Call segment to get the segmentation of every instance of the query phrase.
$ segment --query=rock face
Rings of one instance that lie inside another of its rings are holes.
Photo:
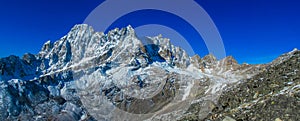
[[[55,42],[48,41],[43,46],[40,52],[36,55],[30,54],[25,54],[21,59],[15,56],[11,56],[0,59],[0,120],[7,120],[118,120],[173,120],[184,119],[199,120],[211,117],[211,112],[216,113],[214,118],[220,119],[225,116],[226,111],[239,105],[243,101],[235,102],[235,97],[226,97],[226,93],[222,93],[223,89],[230,94],[229,90],[232,85],[249,83],[254,84],[258,83],[244,80],[264,79],[277,71],[270,71],[273,69],[283,67],[285,63],[299,55],[291,56],[299,51],[296,50],[284,55],[280,59],[273,63],[264,65],[249,65],[247,64],[239,65],[235,59],[231,56],[218,61],[213,55],[208,55],[202,58],[197,55],[191,57],[182,49],[171,44],[170,40],[161,36],[151,37],[147,37],[145,41],[138,40],[131,26],[120,29],[115,29],[105,34],[101,32],[95,32],[92,27],[85,25],[75,25],[67,35]],[[265,89],[260,86],[255,87],[259,90],[248,89],[247,96],[242,92],[234,92],[235,95],[239,94],[248,98],[242,99],[248,102],[255,99],[262,99],[267,94],[269,90],[297,90],[297,82],[293,81],[284,83],[275,83],[264,92]],[[278,103],[291,98],[287,97],[281,97]],[[227,120],[238,117],[228,114]],[[283,78],[297,80],[296,75],[293,79],[287,75]],[[288,89],[282,87],[281,84],[291,85]],[[261,85],[268,87],[270,83],[261,83]],[[288,74],[289,70],[286,70],[280,74]],[[285,65],[293,69],[298,66],[293,66]],[[289,117],[293,117],[293,113],[289,113]],[[292,93],[296,97],[300,94]],[[228,98],[229,103],[223,100]],[[283,117],[277,117],[275,118],[286,119]],[[299,103],[295,99],[293,103]],[[268,74],[260,75],[267,72],[268,70]],[[261,119],[259,115],[256,119]],[[224,108],[223,103],[227,104]],[[294,64],[300,61],[296,60]],[[220,116],[216,114],[225,114]],[[299,74],[295,69],[295,73]],[[265,115],[263,112],[261,117]]]

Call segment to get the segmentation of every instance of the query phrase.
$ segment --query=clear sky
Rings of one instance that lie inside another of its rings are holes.
[[[227,55],[232,55],[241,63],[245,62],[250,63],[264,63],[269,62],[281,54],[290,51],[294,48],[300,48],[300,2],[297,0],[198,0],[197,2],[205,9],[215,23],[223,39]],[[44,42],[48,40],[56,41],[63,36],[76,24],[82,23],[91,11],[104,1],[98,0],[10,0],[0,0],[0,7],[0,57],[5,57],[13,54],[14,55],[22,56],[24,53],[29,52],[34,54],[38,53]],[[201,56],[208,54],[206,47],[200,36],[196,35],[192,27],[182,28],[185,24],[185,22],[167,13],[149,10],[132,13],[122,17],[115,22],[111,27],[123,27],[127,24],[132,24],[134,26],[147,23],[152,23],[165,24],[176,27],[180,34],[185,35],[195,52]],[[144,17],[145,13],[156,17]],[[138,21],[132,21],[132,17],[139,18]]]

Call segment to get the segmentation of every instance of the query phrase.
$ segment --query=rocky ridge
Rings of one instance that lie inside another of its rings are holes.
[[[300,80],[299,76],[300,64],[300,50],[295,49],[290,52],[279,57],[272,62],[266,66],[265,70],[251,78],[243,80],[237,84],[226,87],[217,102],[209,102],[208,104],[211,111],[209,115],[201,117],[201,112],[199,108],[201,103],[196,103],[191,106],[186,116],[180,120],[218,120],[222,121],[228,120],[232,121],[257,120],[273,120],[278,121],[283,120],[292,121],[296,121],[300,119],[299,115],[300,100],[299,96],[300,90]]]

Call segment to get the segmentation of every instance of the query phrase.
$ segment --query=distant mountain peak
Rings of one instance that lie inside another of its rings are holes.
[[[233,56],[228,56],[223,59],[221,60],[225,61],[226,65],[231,65],[238,64],[238,63]]]

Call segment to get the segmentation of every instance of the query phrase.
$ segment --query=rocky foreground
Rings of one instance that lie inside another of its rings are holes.
[[[247,79],[237,83],[236,85],[228,86],[221,95],[219,99],[216,103],[212,102],[208,102],[209,107],[212,111],[210,113],[207,117],[201,117],[201,113],[199,108],[202,103],[197,103],[192,105],[187,113],[187,115],[180,120],[200,120],[235,121],[247,121],[251,120],[268,121],[299,121],[300,119],[300,61],[300,51],[294,50],[295,51],[283,55],[266,67],[266,70],[260,73],[249,79]]]

